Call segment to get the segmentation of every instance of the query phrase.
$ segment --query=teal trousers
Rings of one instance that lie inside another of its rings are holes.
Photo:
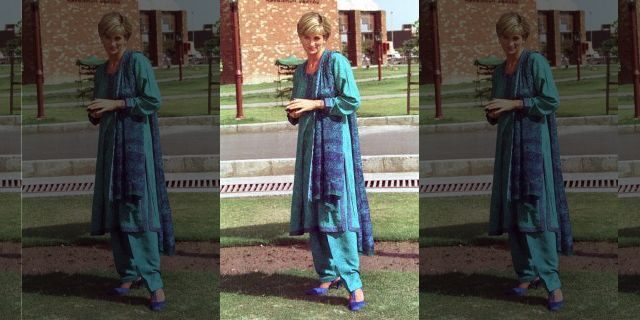
[[[531,282],[538,276],[549,292],[551,292],[561,287],[558,269],[559,259],[556,244],[556,234],[552,232],[524,233],[517,232],[511,232],[509,235],[509,241],[513,265],[520,282]]]
[[[141,276],[149,292],[153,292],[163,287],[160,270],[160,255],[158,243],[158,234],[155,232],[149,232],[127,233],[119,231],[111,231],[111,244],[116,268],[121,278],[121,282],[132,282]]]
[[[357,244],[357,234],[354,232],[328,233],[310,232],[310,243],[313,259],[315,269],[319,276],[321,282],[330,282],[341,276],[342,282],[350,293],[362,287],[359,270],[359,256]]]

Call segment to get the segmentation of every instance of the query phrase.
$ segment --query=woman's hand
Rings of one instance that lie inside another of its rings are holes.
[[[324,100],[296,99],[290,101],[286,108],[287,111],[292,118],[298,118],[305,112],[311,111],[324,108]]]
[[[124,108],[124,104],[125,104],[123,100],[96,99],[91,101],[89,105],[86,109],[89,113],[91,117],[96,118],[101,118],[104,112],[114,111],[119,109]]]
[[[490,101],[485,106],[485,110],[488,116],[496,120],[502,113],[523,108],[521,100],[496,99],[495,99]]]

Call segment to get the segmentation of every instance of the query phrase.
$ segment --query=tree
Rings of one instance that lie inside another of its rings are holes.
[[[618,56],[618,21],[616,20],[611,26],[611,37],[605,41],[603,43],[600,49],[602,52],[606,54],[607,52],[612,56]]]

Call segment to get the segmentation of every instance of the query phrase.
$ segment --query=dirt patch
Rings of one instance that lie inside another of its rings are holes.
[[[493,246],[469,246],[435,247],[421,248],[420,252],[421,274],[438,274],[454,272],[471,273],[481,270],[493,269],[497,270],[512,269],[510,252],[507,246],[495,245]],[[560,270],[616,272],[618,265],[618,249],[616,243],[596,242],[579,242],[574,245],[574,255],[569,257],[561,256],[560,261]],[[638,254],[634,257],[636,262],[640,261]]]
[[[3,271],[16,272],[20,272],[21,268],[21,243],[4,242],[0,242],[0,270]]]
[[[67,246],[23,248],[23,274],[40,274],[56,272],[75,273],[95,269],[115,269],[110,246],[106,245],[96,245],[92,246]],[[219,245],[207,242],[179,242],[176,246],[176,255],[170,257],[162,256],[161,271],[205,271],[218,272]]]
[[[619,274],[624,275],[633,275],[640,274],[640,247],[629,247],[627,248],[619,248],[618,251],[619,256],[618,260],[619,266]]]
[[[253,272],[273,273],[288,269],[313,269],[313,262],[308,245],[292,245],[288,246],[254,246],[221,248],[220,254],[221,264],[220,270],[222,275],[241,274]],[[361,270],[390,270],[404,272],[417,272],[419,268],[419,248],[417,242],[379,242],[375,243],[376,256],[360,256]]]

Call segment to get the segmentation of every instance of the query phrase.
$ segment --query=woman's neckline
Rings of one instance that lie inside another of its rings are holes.
[[[307,70],[307,67],[309,62],[309,58],[305,63],[305,65],[304,72],[305,70],[305,75],[310,76],[316,75],[320,67],[320,63],[322,60],[327,50],[325,49],[324,49],[318,61],[318,65],[315,70],[311,73],[310,74]]]

